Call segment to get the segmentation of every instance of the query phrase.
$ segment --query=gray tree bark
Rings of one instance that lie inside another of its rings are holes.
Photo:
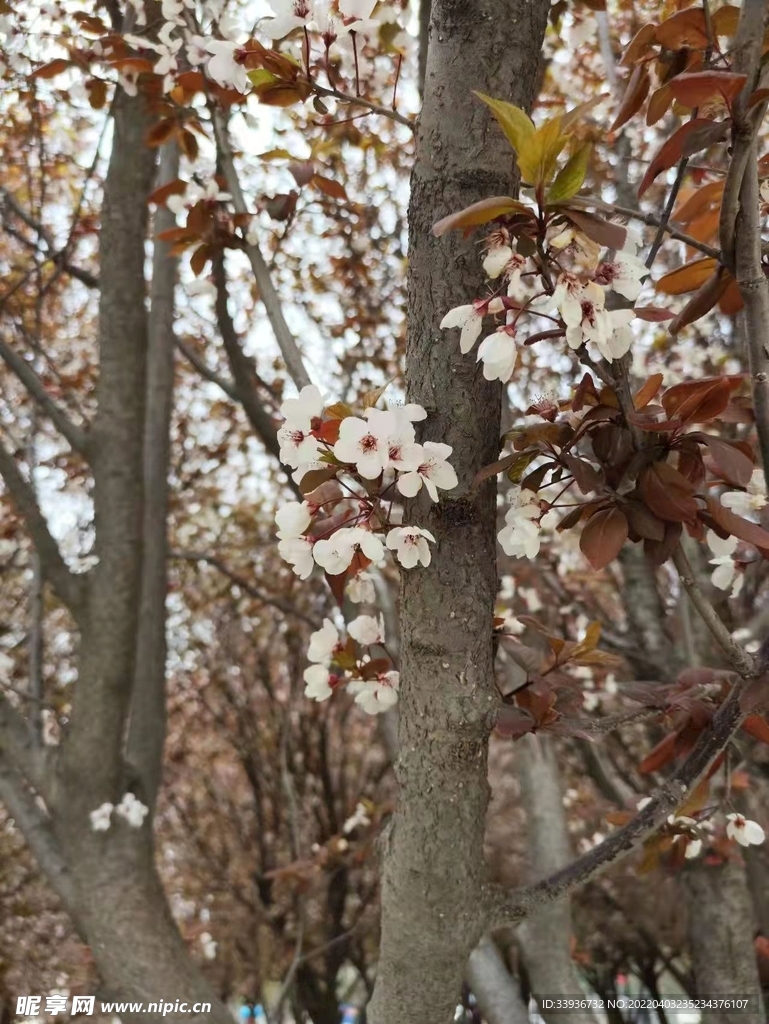
[[[732,860],[719,866],[699,864],[684,872],[683,880],[689,895],[689,934],[697,995],[701,997],[750,997],[752,1012],[733,1010],[703,1010],[702,1024],[758,1024],[765,1019],[753,945],[754,918],[744,868]],[[690,912],[696,907],[697,914]]]
[[[432,508],[419,498],[410,504],[406,518],[433,531],[437,541],[431,566],[402,574],[402,673],[397,774],[401,796],[384,852],[381,947],[377,981],[369,1013],[371,1024],[447,1024],[452,1020],[467,959],[481,937],[484,876],[482,837],[488,796],[487,745],[495,709],[491,624],[496,588],[495,490],[491,482],[476,490],[471,487],[475,472],[498,456],[501,388],[484,380],[472,357],[461,356],[457,337],[443,337],[437,325],[445,311],[483,292],[485,286],[475,241],[452,235],[437,241],[430,232],[436,220],[486,196],[508,193],[513,186],[511,151],[472,91],[477,89],[528,108],[532,101],[549,3],[520,0],[433,0],[431,31],[410,208],[408,395],[429,410],[421,439],[450,443],[460,488]]]
[[[86,443],[75,446],[86,453],[93,469],[96,566],[86,575],[73,575],[66,566],[14,458],[0,450],[0,471],[35,541],[43,575],[73,612],[81,629],[79,669],[71,714],[61,746],[55,753],[37,746],[25,720],[5,699],[0,699],[0,794],[95,958],[104,998],[123,1001],[209,1003],[208,1013],[120,1013],[125,1021],[231,1021],[228,1013],[190,957],[172,919],[154,864],[151,817],[136,829],[114,816],[108,832],[93,832],[89,813],[107,801],[116,805],[127,791],[152,807],[160,776],[163,739],[165,556],[165,516],[171,371],[174,268],[160,246],[155,251],[153,310],[148,315],[145,273],[148,199],[155,177],[155,152],[145,142],[153,120],[142,93],[132,98],[119,90],[113,107],[114,136],[101,213],[98,411]],[[148,397],[148,364],[152,371]]]
[[[573,856],[567,830],[555,747],[550,737],[529,735],[521,738],[517,745],[517,771],[527,816],[528,881],[536,881],[553,873],[568,864]],[[534,995],[580,995],[582,991],[579,976],[571,956],[570,944],[572,925],[570,901],[568,897],[538,910],[519,927],[522,953]],[[547,1011],[540,1011],[545,1020],[554,1020],[563,1024],[594,1024],[594,1017],[588,1013],[572,1012],[549,1017]]]

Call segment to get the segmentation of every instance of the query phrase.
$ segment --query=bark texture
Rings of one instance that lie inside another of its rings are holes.
[[[566,866],[573,856],[566,826],[555,745],[548,737],[531,735],[520,738],[517,747],[517,771],[527,817],[528,867],[529,881],[536,881]],[[567,897],[538,910],[519,927],[519,934],[523,957],[533,993],[537,996],[550,995],[579,995],[582,990],[579,976],[571,956],[572,923],[570,901]],[[554,1020],[563,1024],[594,1024],[593,1015],[576,1011],[552,1017],[543,1011],[545,1021]]]
[[[705,1010],[702,1014],[702,1024],[757,1024],[765,1019],[753,945],[753,912],[743,866],[735,862],[727,862],[719,866],[697,864],[683,874],[684,882],[689,895],[689,933],[697,996],[703,998],[714,996],[729,997],[750,997],[752,1011]],[[697,914],[690,913],[693,907],[697,908]]]
[[[492,483],[473,490],[474,473],[498,456],[501,388],[484,380],[473,359],[460,355],[457,333],[445,336],[438,326],[445,311],[485,291],[476,240],[453,235],[436,240],[430,231],[435,220],[487,196],[509,193],[513,185],[511,151],[485,109],[472,94],[474,88],[528,108],[532,101],[549,3],[501,0],[433,0],[423,111],[420,120],[410,208],[408,395],[428,409],[422,439],[450,443],[460,486],[435,507],[420,499],[412,502],[406,519],[432,531],[437,540],[431,565],[402,574],[402,672],[397,773],[401,800],[384,847],[382,940],[377,982],[369,1013],[372,1024],[447,1024],[452,1020],[467,959],[482,935],[483,829],[488,796],[486,747],[495,709],[491,623],[496,590],[495,495]]]

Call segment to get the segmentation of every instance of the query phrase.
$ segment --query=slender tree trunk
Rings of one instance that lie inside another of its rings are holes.
[[[567,832],[555,747],[550,737],[530,735],[522,738],[517,745],[517,771],[527,816],[527,837],[530,881],[537,881],[569,863],[573,856]],[[553,995],[577,996],[582,992],[579,976],[571,956],[570,942],[572,935],[571,907],[568,898],[542,908],[521,924],[519,931],[523,957],[533,992],[536,996]],[[543,1018],[562,1024],[594,1024],[594,1017],[588,1013],[560,1013],[554,1018],[543,1012]]]
[[[743,866],[733,861],[717,866],[698,863],[683,873],[684,882],[689,894],[689,907],[697,907],[698,913],[689,915],[689,935],[698,997],[750,997],[752,1012],[733,1010],[704,1010],[701,1017],[703,1024],[755,1024],[765,1020],[753,942],[753,912]]]
[[[431,30],[410,207],[408,396],[429,410],[422,439],[450,443],[460,483],[457,491],[434,507],[419,499],[409,504],[408,519],[434,532],[437,542],[430,567],[404,572],[402,587],[402,674],[397,775],[401,796],[386,846],[383,874],[382,937],[377,981],[369,1015],[372,1024],[448,1024],[452,1020],[467,959],[482,935],[481,894],[485,879],[482,842],[487,801],[487,744],[496,706],[491,627],[496,588],[495,492],[492,483],[473,490],[474,473],[498,456],[501,388],[484,380],[472,357],[461,356],[457,337],[445,337],[437,327],[444,312],[484,292],[477,242],[452,235],[437,241],[430,232],[434,221],[486,196],[509,193],[513,185],[511,151],[471,90],[477,89],[528,107],[532,101],[549,3],[496,0],[433,0]]]

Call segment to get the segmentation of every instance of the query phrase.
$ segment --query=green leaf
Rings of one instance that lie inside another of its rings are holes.
[[[549,181],[555,169],[557,158],[568,140],[568,136],[562,133],[561,117],[555,117],[542,125],[529,140],[524,152],[519,154],[518,163],[523,180],[535,186],[541,186]]]
[[[259,87],[273,84],[280,80],[273,73],[264,68],[260,68],[247,72],[247,76],[250,81],[255,87]]]
[[[497,100],[477,91],[473,93],[487,105],[502,128],[507,139],[519,155],[526,144],[536,130],[534,124],[525,112],[518,107],[505,101]]]
[[[558,173],[547,195],[547,203],[554,203],[563,202],[572,198],[578,193],[584,182],[586,175],[592,146],[588,142],[577,149]]]

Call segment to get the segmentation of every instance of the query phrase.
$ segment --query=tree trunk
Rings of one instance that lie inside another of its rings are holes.
[[[527,107],[532,101],[549,3],[496,0],[433,0],[430,40],[410,207],[408,395],[428,410],[422,439],[449,443],[460,487],[434,507],[419,498],[409,504],[406,520],[431,529],[437,541],[430,567],[404,572],[402,587],[402,672],[397,775],[401,796],[386,846],[383,871],[382,938],[377,981],[369,1015],[372,1024],[448,1024],[453,1018],[466,961],[484,930],[480,910],[484,871],[482,843],[487,800],[487,746],[497,698],[493,680],[492,617],[496,587],[495,486],[471,487],[475,472],[498,457],[501,387],[485,381],[473,358],[460,355],[457,337],[441,335],[438,325],[445,311],[486,291],[476,240],[452,234],[437,241],[430,231],[435,220],[488,196],[509,193],[513,186],[511,150],[472,91],[476,89]]]
[[[553,873],[570,862],[572,857],[565,819],[555,748],[551,738],[531,735],[518,740],[516,753],[518,772],[527,819],[527,832],[529,867],[529,881],[534,881]],[[578,996],[582,991],[579,976],[571,956],[570,942],[572,934],[571,908],[568,898],[542,908],[521,924],[519,932],[523,957],[534,996],[555,995]],[[563,1024],[594,1024],[594,1017],[588,1013],[560,1013],[554,1018],[541,1011],[545,1021],[554,1020]]]
[[[703,863],[692,864],[682,875],[689,895],[689,907],[696,907],[698,913],[689,915],[689,933],[697,996],[701,998],[716,997],[751,998],[751,1012],[735,1010],[703,1010],[701,1024],[757,1024],[765,1020],[753,941],[753,911],[742,865],[732,861],[714,867]]]

